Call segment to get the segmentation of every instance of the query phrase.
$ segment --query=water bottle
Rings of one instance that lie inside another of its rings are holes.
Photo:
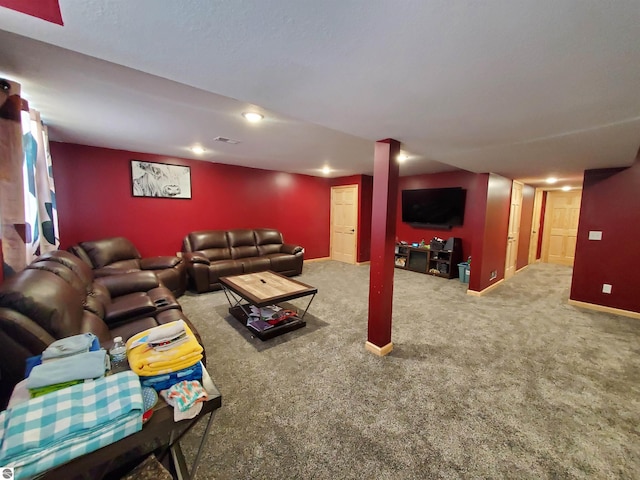
[[[119,336],[114,338],[114,343],[112,347],[109,351],[110,360],[111,364],[111,373],[116,373],[124,371],[128,369],[128,364],[126,352],[126,346],[122,339],[123,338]]]

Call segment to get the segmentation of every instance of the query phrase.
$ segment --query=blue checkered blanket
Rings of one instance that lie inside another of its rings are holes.
[[[141,430],[142,424],[143,403],[139,378],[131,370],[59,390],[14,406],[0,413],[0,465],[15,468],[16,480],[29,477],[64,463],[74,458],[91,452]]]

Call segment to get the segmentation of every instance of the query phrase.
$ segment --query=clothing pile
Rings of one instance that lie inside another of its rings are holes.
[[[105,350],[100,348],[100,344],[96,336],[90,333],[85,333],[57,340],[48,346],[41,355],[27,359],[26,375],[26,386],[32,398],[36,397],[104,376],[105,372],[109,366],[108,356]]]
[[[203,376],[202,355],[203,349],[187,324],[182,319],[146,330],[135,335],[127,341],[127,353],[130,369],[139,376],[142,386],[151,387],[160,393],[170,406],[174,406],[174,421],[195,417],[202,409],[202,401],[207,400],[207,394],[201,383]]]
[[[141,430],[143,402],[139,379],[134,373],[127,371],[61,389],[11,406],[0,413],[0,466],[15,468],[15,479],[30,478],[39,473],[59,465],[79,456],[89,453]]]

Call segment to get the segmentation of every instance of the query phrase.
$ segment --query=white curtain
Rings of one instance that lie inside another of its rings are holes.
[[[25,219],[27,232],[25,236],[27,263],[44,253],[57,249],[59,245],[59,240],[53,175],[49,150],[47,130],[41,122],[40,115],[35,109],[23,109],[22,114],[23,148],[24,152],[24,166],[23,170]]]
[[[5,278],[22,269],[37,256],[48,251],[57,249],[59,245],[58,224],[55,194],[49,149],[47,130],[41,122],[39,113],[34,110],[29,110],[27,102],[20,97],[20,84],[9,80],[0,79],[0,242],[3,266],[1,278]]]

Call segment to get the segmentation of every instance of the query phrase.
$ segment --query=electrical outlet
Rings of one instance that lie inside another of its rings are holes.
[[[588,238],[590,240],[594,240],[598,241],[602,240],[602,231],[589,231]]]
[[[610,284],[606,284],[605,282],[602,287],[602,293],[609,294],[611,294],[612,290],[612,285]]]
[[[489,280],[492,280],[496,278],[497,276],[497,270],[495,270],[490,273],[490,277]]]

